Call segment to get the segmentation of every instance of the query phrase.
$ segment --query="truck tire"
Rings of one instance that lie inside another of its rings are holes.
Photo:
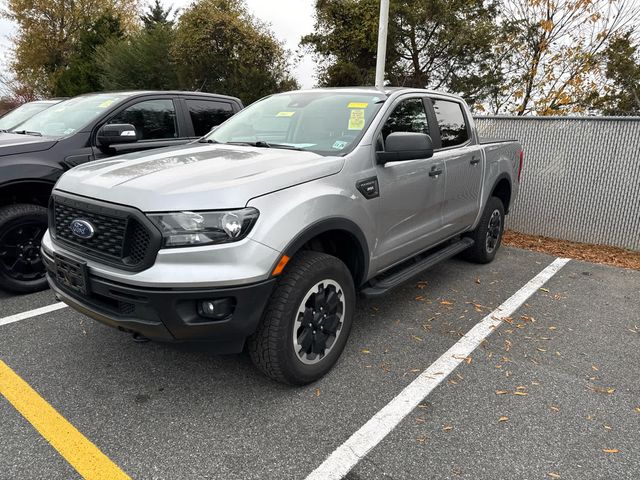
[[[320,252],[302,251],[293,258],[278,281],[257,331],[249,339],[248,348],[252,361],[266,375],[279,382],[294,385],[303,385],[319,379],[333,367],[345,346],[353,319],[356,297],[352,276],[344,263],[335,257]]]
[[[473,262],[482,264],[491,262],[494,258],[501,244],[505,217],[504,206],[501,200],[496,197],[490,197],[486,205],[478,225],[476,229],[466,235],[475,241],[474,245],[462,253],[463,258]]]
[[[42,238],[47,228],[47,209],[42,206],[31,204],[16,204],[0,208],[0,288],[15,293],[29,293],[39,291],[48,288],[47,281],[45,277],[45,268],[40,255],[40,247]]]

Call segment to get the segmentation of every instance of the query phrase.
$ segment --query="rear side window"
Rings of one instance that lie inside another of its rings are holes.
[[[461,105],[456,102],[432,99],[433,106],[438,124],[441,137],[442,147],[443,148],[459,145],[465,143],[469,138],[468,131]]]
[[[196,136],[200,137],[210,132],[213,127],[222,123],[234,114],[231,103],[202,100],[188,100],[186,102],[193,125]]]
[[[160,139],[177,138],[176,113],[173,100],[169,99],[160,99],[143,101],[128,107],[110,120],[108,124],[117,124],[126,123],[135,126],[139,140],[151,140]]]
[[[384,141],[390,133],[397,132],[412,132],[429,134],[429,130],[426,113],[422,99],[418,98],[404,100],[397,105],[383,126],[382,131]]]

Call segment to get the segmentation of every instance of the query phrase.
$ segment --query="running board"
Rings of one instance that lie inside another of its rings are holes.
[[[465,237],[434,252],[427,256],[418,260],[399,271],[387,276],[377,282],[375,278],[360,292],[365,298],[372,298],[381,296],[385,294],[390,290],[402,284],[422,272],[443,261],[448,259],[469,248],[475,243],[471,238]]]

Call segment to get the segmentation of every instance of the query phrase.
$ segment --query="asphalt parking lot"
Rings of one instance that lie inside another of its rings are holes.
[[[380,300],[360,300],[351,336],[340,361],[327,377],[308,387],[292,388],[274,383],[255,371],[247,355],[213,356],[202,346],[181,346],[134,342],[131,337],[90,320],[67,308],[3,325],[1,319],[57,302],[49,291],[21,297],[0,292],[0,358],[132,479],[303,479],[364,424],[473,327],[550,264],[555,257],[504,247],[491,265],[479,266],[451,259]],[[483,479],[636,479],[640,477],[640,272],[574,261],[570,261],[508,318],[346,476],[350,480],[448,478]],[[0,401],[0,479],[63,479],[82,478],[3,397]]]

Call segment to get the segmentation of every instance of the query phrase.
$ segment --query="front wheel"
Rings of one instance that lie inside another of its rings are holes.
[[[498,197],[490,197],[486,205],[481,218],[477,227],[474,231],[468,233],[467,235],[474,240],[474,245],[467,250],[462,254],[463,258],[476,263],[488,263],[493,260],[501,244],[505,217],[503,202]]]
[[[40,255],[40,247],[42,238],[47,228],[47,208],[38,205],[28,204],[8,205],[0,209],[0,288],[17,293],[28,293],[42,290],[48,287],[45,275],[45,268]]]
[[[256,333],[249,338],[249,353],[255,365],[268,376],[277,381],[288,384],[303,385],[319,379],[333,367],[345,346],[352,322],[356,298],[352,277],[346,265],[335,257],[320,252],[304,251],[294,257],[281,276]]]

